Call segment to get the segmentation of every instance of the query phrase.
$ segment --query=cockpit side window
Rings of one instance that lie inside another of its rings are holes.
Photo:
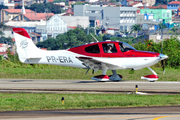
[[[102,44],[102,46],[105,54],[106,53],[117,53],[117,48],[116,50],[115,44],[111,43],[104,43],[106,44]]]
[[[93,46],[86,47],[85,50],[87,53],[98,53],[96,54],[100,53],[100,50],[98,45],[91,45]]]
[[[119,43],[120,50],[123,52],[125,52],[131,50],[135,50],[135,48],[130,45],[126,43],[122,42],[123,43]]]

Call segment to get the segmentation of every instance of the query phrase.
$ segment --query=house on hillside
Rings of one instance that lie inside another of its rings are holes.
[[[164,23],[171,23],[172,21],[172,11],[171,10],[163,9],[141,9],[140,12],[142,14],[153,14],[154,15],[153,20],[156,21],[162,21]]]
[[[30,32],[29,34],[32,40],[35,44],[38,42],[42,42],[43,40],[42,35],[34,32]]]
[[[2,9],[1,12],[1,22],[14,21],[36,21],[45,20],[54,15],[53,13],[45,13],[47,14],[41,13],[37,13],[29,9],[27,9],[25,10],[25,14],[22,13],[22,9]]]
[[[0,0],[0,4],[3,5],[5,5],[6,4],[10,2],[7,0]]]
[[[8,44],[0,43],[0,52],[6,52],[8,48]]]
[[[157,22],[163,23],[168,28],[173,27],[171,26],[172,22],[172,12],[171,10],[163,9],[141,9],[140,12],[142,14],[144,14],[144,18],[145,20],[149,20],[151,21],[150,24],[152,24],[156,25],[154,26],[156,30],[157,28],[158,30],[158,26],[155,24],[154,23],[154,22],[158,23]]]
[[[156,2],[156,0],[140,0],[144,3],[148,3],[148,6],[153,6]],[[134,0],[136,1],[138,0]]]
[[[12,49],[15,47],[13,45],[3,44],[5,43],[0,43],[0,56],[1,56],[6,59],[8,59],[8,54],[7,56],[8,51],[6,50],[10,49],[12,56],[14,54],[14,50],[16,49]]]
[[[91,3],[98,2],[100,0],[84,0],[87,2]]]
[[[167,9],[167,5],[161,4],[157,5],[159,6],[149,6],[146,8],[153,9]]]
[[[134,3],[137,3],[135,4],[142,2],[140,3],[147,4],[149,6],[153,6],[155,4],[156,0],[126,0],[128,3],[128,5],[130,5]],[[125,0],[124,0],[124,1],[125,1]]]
[[[167,6],[167,9],[174,11],[176,14],[178,9],[178,8],[180,5],[180,1],[171,1],[173,2],[169,2]]]
[[[6,28],[3,32],[4,32],[4,36],[6,37],[10,37],[13,38],[14,36],[12,31],[12,27],[18,27],[26,29],[26,30],[29,34],[34,43],[36,43],[40,41],[43,41],[42,35],[41,33],[37,33],[36,28],[41,25],[46,26],[46,21],[40,21],[34,22],[36,21],[31,22],[31,21],[26,22],[22,21],[10,21],[4,24],[9,27],[11,27],[7,30]]]
[[[126,0],[128,3],[128,5],[134,3],[136,1],[132,0]]]
[[[127,7],[129,4],[127,0],[122,0],[121,3],[122,8],[123,7]]]
[[[140,7],[149,6],[148,3],[136,2],[133,3],[128,5],[130,7]]]

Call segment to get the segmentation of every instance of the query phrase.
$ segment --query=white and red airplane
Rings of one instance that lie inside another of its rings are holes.
[[[155,64],[164,59],[168,58],[168,56],[163,54],[152,52],[143,51],[139,51],[134,48],[128,44],[123,42],[115,41],[111,41],[97,42],[83,45],[65,50],[42,50],[36,47],[26,30],[22,28],[13,28],[14,35],[16,43],[18,56],[21,62],[29,64],[47,64],[64,66],[82,68],[91,69],[96,72],[98,70],[102,70],[102,75],[100,75],[92,77],[93,80],[102,81],[106,81],[110,80],[114,81],[118,81],[122,79],[122,76],[117,74],[115,70],[123,69],[127,69],[138,70],[147,67],[153,74],[142,77],[141,78],[149,81],[153,81],[158,80],[158,75],[149,67]],[[110,76],[106,75],[107,70],[112,70],[112,75]]]

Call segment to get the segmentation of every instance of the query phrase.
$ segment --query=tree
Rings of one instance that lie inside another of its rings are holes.
[[[19,5],[15,6],[15,9],[22,9],[22,5],[17,4]],[[27,6],[25,6],[25,9],[29,9],[29,7]]]
[[[0,6],[0,10],[3,9],[8,9],[8,7],[1,4]]]
[[[156,6],[160,4],[168,4],[167,1],[168,0],[156,0],[155,6],[156,4]],[[169,0],[169,2],[173,1],[175,0]]]
[[[5,28],[6,30],[6,27],[8,26],[4,25],[4,23],[0,22],[0,29],[2,32]]]
[[[7,38],[3,36],[1,38],[1,43],[3,43],[11,45],[13,44],[12,38],[9,37]]]
[[[162,23],[160,23],[159,26],[159,28],[162,34],[163,34],[163,29],[167,28],[166,27],[166,25]]]
[[[174,27],[170,30],[174,32],[175,35],[177,30],[179,30],[175,27]]]
[[[0,33],[1,38],[4,34],[1,30]]]
[[[74,8],[74,5],[78,5],[89,4],[88,2],[77,2],[73,4],[72,3],[72,8]]]
[[[43,42],[39,42],[37,43],[37,47],[46,48],[48,48],[48,50],[52,50],[65,49],[81,45],[87,43],[94,41],[91,35],[86,35],[86,33],[84,29],[80,27],[81,28],[77,28],[73,30],[69,30],[68,32],[64,34],[60,34],[56,36],[56,39],[52,38],[50,38]]]
[[[132,32],[136,32],[136,37],[137,35],[139,30],[140,31],[141,30],[141,26],[136,24],[132,26],[131,31]]]
[[[39,42],[35,45],[37,45],[37,47],[46,48],[49,50],[58,50],[59,48],[57,47],[60,47],[56,45],[56,39],[52,38],[49,38],[43,42]]]
[[[30,9],[37,12],[38,13],[44,13],[47,8],[48,10],[48,12],[53,12],[51,13],[58,14],[64,12],[64,11],[60,6],[55,4],[51,2],[46,3],[45,4],[43,3],[38,4],[36,3],[32,4],[28,9]]]

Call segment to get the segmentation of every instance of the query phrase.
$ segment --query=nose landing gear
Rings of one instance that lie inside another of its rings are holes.
[[[141,79],[147,80],[151,82],[153,82],[157,80],[158,80],[159,77],[158,76],[156,72],[149,67],[147,68],[154,74],[148,75],[141,77]]]

